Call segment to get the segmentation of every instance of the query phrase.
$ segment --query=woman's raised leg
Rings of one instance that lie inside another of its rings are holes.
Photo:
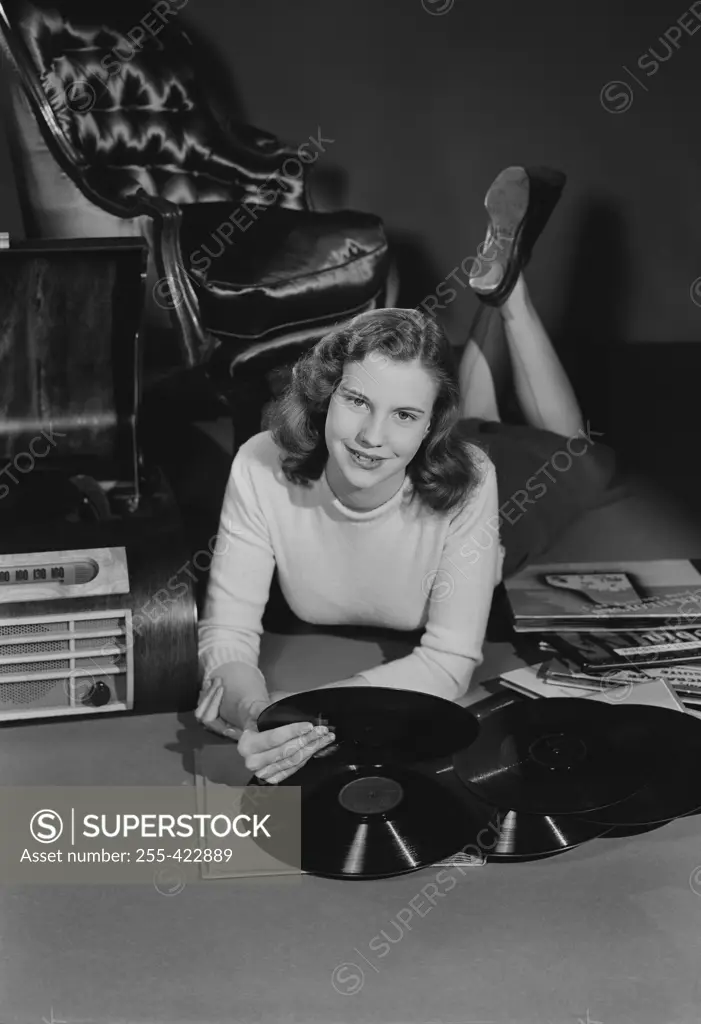
[[[489,219],[487,235],[470,278],[470,284],[485,305],[500,314],[488,323],[494,350],[508,350],[513,390],[528,424],[564,436],[573,436],[583,425],[582,415],[572,386],[531,301],[521,270],[529,260],[534,244],[558,201],[566,180],[562,172],[546,168],[510,167],[499,174],[484,197]],[[483,405],[490,410],[491,402],[479,398],[482,382],[481,361],[468,341],[460,372],[464,414],[494,419],[482,412]]]
[[[473,320],[459,367],[459,376],[461,399],[461,417],[493,421],[500,421],[499,398],[504,386],[504,370],[509,358],[504,331],[498,309],[480,304]]]
[[[504,304],[499,307],[511,359],[514,386],[519,403],[530,425],[568,437],[576,435],[584,425],[583,417],[572,386],[530,298],[522,273]]]

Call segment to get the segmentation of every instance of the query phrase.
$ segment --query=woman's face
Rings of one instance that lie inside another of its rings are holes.
[[[399,488],[407,467],[420,447],[429,424],[438,387],[430,375],[417,363],[398,363],[379,353],[371,353],[360,362],[347,362],[341,380],[330,402],[325,425],[325,438],[329,456],[327,472],[333,487],[333,482],[345,484],[344,497],[352,498],[357,494],[371,490],[384,501]],[[351,451],[373,456],[373,460],[356,460]]]

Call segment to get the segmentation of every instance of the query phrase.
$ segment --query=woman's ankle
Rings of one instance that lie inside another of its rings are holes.
[[[522,274],[520,274],[511,292],[503,304],[499,307],[503,318],[506,320],[514,320],[533,309],[532,304],[525,280]]]

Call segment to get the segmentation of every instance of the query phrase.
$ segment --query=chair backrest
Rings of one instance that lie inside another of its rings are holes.
[[[137,193],[175,204],[218,202],[284,206],[291,209],[307,208],[307,168],[298,160],[291,160],[292,172],[286,172],[286,161],[295,152],[270,133],[250,126],[234,115],[237,106],[206,45],[184,24],[180,10],[187,0],[115,0],[109,9],[90,0],[0,0],[0,46],[6,58],[4,99],[6,128],[26,237],[44,239],[143,236],[149,245],[146,319],[151,342],[156,334],[167,336],[175,320],[182,337],[187,367],[202,362],[207,351],[190,281],[183,279],[181,291],[190,299],[167,310],[153,300],[153,288],[163,276],[156,251],[153,216]],[[160,253],[171,265],[179,260],[171,238]],[[154,352],[152,343],[145,348],[148,358]]]
[[[278,169],[286,151],[274,136],[232,120],[227,113],[227,97],[212,87],[205,54],[192,42],[179,12],[184,0],[161,0],[149,5],[138,0],[115,0],[112,10],[85,0],[0,0],[0,41],[51,150],[63,169],[92,201],[118,216],[124,216],[123,205],[139,190],[180,203],[218,201],[237,203],[258,192],[261,183]]]

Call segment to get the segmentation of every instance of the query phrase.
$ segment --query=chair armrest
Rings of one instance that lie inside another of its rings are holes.
[[[139,189],[129,205],[131,212],[124,215],[149,217],[153,223],[153,252],[159,278],[153,290],[154,299],[161,308],[168,310],[176,328],[184,352],[186,367],[191,368],[207,362],[220,342],[202,328],[199,303],[190,278],[185,270],[179,238],[182,213],[177,205],[161,197],[151,196],[143,189]]]

